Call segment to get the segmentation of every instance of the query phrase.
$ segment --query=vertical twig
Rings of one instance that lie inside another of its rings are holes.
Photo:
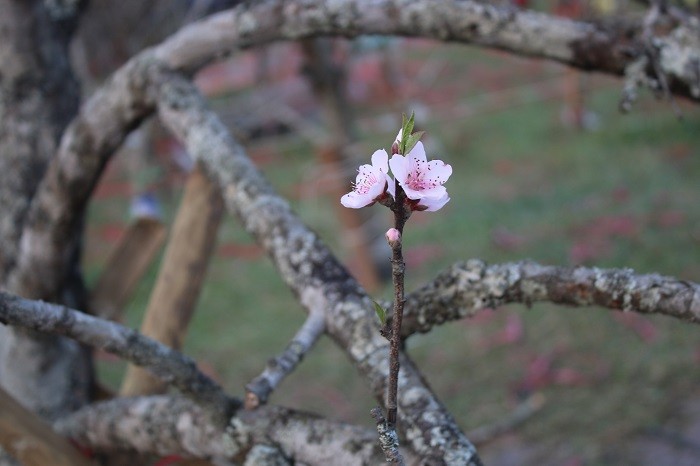
[[[392,250],[392,273],[394,288],[394,303],[390,344],[390,366],[389,383],[387,399],[387,421],[389,429],[395,429],[397,418],[397,403],[398,377],[400,366],[399,355],[401,340],[401,326],[404,303],[404,285],[405,265],[402,253],[402,240],[390,242]],[[395,181],[396,198],[392,208],[394,215],[394,227],[402,236],[405,223],[411,213],[405,203],[406,196],[398,181]]]

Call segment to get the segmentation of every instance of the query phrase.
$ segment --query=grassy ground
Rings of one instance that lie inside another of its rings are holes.
[[[458,259],[479,258],[492,262],[532,259],[547,264],[634,268],[639,273],[657,272],[700,282],[700,218],[698,182],[700,175],[700,113],[696,107],[683,106],[684,121],[677,121],[669,104],[652,102],[647,95],[631,115],[621,116],[615,108],[620,83],[595,76],[589,80],[588,108],[601,120],[598,131],[580,132],[560,125],[562,70],[556,66],[511,60],[501,56],[447,47],[417,49],[412,66],[444,66],[433,82],[413,95],[431,113],[418,121],[428,132],[428,154],[442,157],[454,166],[454,176],[447,185],[453,201],[437,214],[416,214],[409,222],[405,237],[409,291]],[[699,328],[667,318],[645,318],[596,309],[572,309],[536,303],[529,310],[516,306],[483,313],[475,319],[449,324],[427,335],[413,337],[407,345],[434,387],[465,429],[475,428],[509,413],[523,395],[538,392],[547,397],[544,408],[518,429],[515,441],[538,446],[544,464],[605,464],[606,450],[628,434],[670,423],[676,401],[697,394],[700,358]],[[245,383],[259,372],[269,355],[283,348],[305,317],[300,307],[276,275],[267,258],[227,257],[221,253],[212,264],[185,349],[210,367],[230,391],[240,394]],[[368,411],[375,403],[344,356],[326,338],[272,398],[272,402],[317,411],[344,420],[370,425]],[[314,164],[308,143],[289,137],[252,148],[252,153],[272,152],[274,163],[262,167],[280,192],[294,195],[303,180],[312,193]],[[127,201],[118,197],[96,200],[91,209],[86,269],[91,278],[97,274],[110,246],[105,228],[125,222]],[[342,256],[346,254],[341,246],[330,199],[321,195],[292,200],[298,213]],[[155,274],[155,266],[136,294],[126,316],[130,325],[137,327]],[[368,124],[362,135],[368,149],[389,145],[397,129]],[[252,242],[229,217],[221,231],[219,243],[243,245]],[[113,385],[118,381],[122,365],[104,360],[100,369]],[[387,110],[363,105],[359,120],[369,121],[375,113]],[[175,208],[177,195],[161,196],[169,213]],[[388,287],[375,294],[388,298]]]

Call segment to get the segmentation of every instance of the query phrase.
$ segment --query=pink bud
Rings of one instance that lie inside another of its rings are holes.
[[[390,228],[386,233],[385,235],[388,242],[391,247],[393,248],[397,247],[401,245],[401,235],[399,231],[395,228]]]
[[[392,145],[391,150],[392,155],[395,155],[399,153],[399,142],[395,141]]]

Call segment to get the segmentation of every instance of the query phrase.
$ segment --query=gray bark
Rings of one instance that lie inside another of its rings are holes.
[[[85,206],[108,159],[129,131],[158,107],[161,117],[220,185],[228,207],[267,250],[283,278],[307,309],[324,308],[327,332],[343,348],[365,378],[378,399],[383,400],[388,370],[386,341],[378,335],[370,299],[311,231],[291,211],[288,204],[270,188],[214,115],[206,109],[190,83],[169,71],[192,73],[207,63],[240,48],[277,40],[329,35],[393,34],[475,44],[553,60],[577,67],[621,76],[634,65],[649,59],[650,40],[638,26],[623,30],[522,11],[509,10],[470,1],[388,0],[335,2],[270,0],[250,3],[186,28],[166,42],[137,56],[115,74],[114,78],[91,98],[65,133],[58,151],[32,203],[28,216],[18,213],[19,225],[25,225],[17,248],[19,229],[3,224],[1,266],[8,289],[26,296],[56,299],[69,281],[76,248],[66,247],[66,240],[79,228]],[[398,404],[406,441],[427,464],[479,464],[474,450],[450,416],[423,381],[421,375],[407,356],[402,354]],[[651,41],[658,64],[636,71],[647,75],[647,82],[659,81],[659,71],[672,91],[700,102],[698,21],[689,20],[673,26],[670,32]],[[51,125],[52,120],[64,107],[57,103],[43,107],[35,103],[17,117],[8,111],[34,102],[32,92],[15,102],[10,99],[23,86],[7,87],[3,76],[0,106],[3,128],[15,128],[18,135],[27,128],[33,137],[20,140],[31,148],[17,153],[51,152],[50,138],[60,134],[61,124]],[[70,406],[62,388],[72,386],[27,371],[13,389],[15,396],[30,395],[41,406],[32,406],[51,417]],[[39,368],[48,353],[75,362],[63,341],[46,336],[47,340],[26,339],[40,348],[38,361],[30,361],[27,368]],[[0,0],[0,21],[11,21],[24,6],[14,0]],[[10,354],[5,345],[0,373],[5,385]],[[2,199],[10,204],[8,212],[24,212],[27,206]],[[25,181],[31,194],[38,180],[32,172]],[[6,149],[2,146],[2,161],[29,163],[24,157],[6,159]],[[49,122],[50,132],[38,131],[35,121]],[[58,364],[65,379],[74,366]],[[2,30],[26,26],[21,21]],[[18,53],[1,46],[0,53]],[[37,88],[30,79],[30,90]]]
[[[287,201],[277,195],[229,133],[216,115],[208,109],[192,83],[181,77],[173,75],[158,88],[159,115],[164,124],[183,144],[192,156],[203,164],[210,177],[220,185],[227,209],[238,217],[247,231],[265,248],[283,279],[308,311],[324,309],[327,333],[346,353],[365,378],[378,401],[384,404],[388,374],[388,342],[378,333],[371,299],[322,242],[292,211]],[[402,354],[398,404],[401,427],[408,445],[428,464],[452,464],[475,465],[481,464],[475,449],[461,431],[452,417],[427,386],[421,374],[406,354]]]
[[[402,335],[406,337],[417,332],[426,333],[436,325],[469,316],[484,308],[492,308],[511,303],[529,304],[544,301],[571,306],[598,306],[616,310],[671,316],[692,323],[700,323],[700,285],[690,282],[656,274],[636,274],[630,269],[605,269],[581,267],[565,267],[545,266],[532,262],[523,262],[488,265],[480,260],[473,260],[455,264],[440,274],[436,279],[407,296],[403,318]]]
[[[115,354],[126,360],[145,368],[196,401],[216,417],[226,419],[242,403],[227,396],[217,384],[198,370],[194,361],[178,352],[127,327],[65,307],[40,301],[33,301],[0,292],[0,323],[37,331],[47,335],[57,334],[67,336],[87,345]],[[54,370],[66,370],[66,367],[58,367]]]
[[[8,278],[16,267],[18,246],[30,203],[64,129],[78,109],[79,88],[70,68],[67,49],[82,1],[59,1],[53,2],[0,0],[0,62],[3,66],[0,78],[0,215],[0,288],[16,291]],[[90,382],[90,363],[88,355],[73,341],[54,336],[0,327],[0,382],[5,389],[27,407],[48,418],[55,418],[86,403]],[[76,228],[63,238],[62,252],[66,260],[60,273],[55,269],[43,271],[47,275],[54,274],[63,277],[60,288],[52,295],[41,295],[30,289],[21,290],[28,296],[67,301],[82,306],[83,292],[79,271],[79,228],[83,215],[80,211],[74,215]]]
[[[144,453],[171,454],[203,458],[241,459],[253,445],[273,445],[288,459],[298,464],[313,464],[353,466],[382,464],[383,456],[376,442],[376,433],[370,430],[332,421],[281,407],[267,406],[252,411],[240,410],[225,429],[212,423],[200,407],[185,399],[165,396],[152,396],[137,398],[122,398],[88,406],[56,423],[55,427],[62,434],[99,451],[134,450]],[[412,454],[413,465],[419,461]]]

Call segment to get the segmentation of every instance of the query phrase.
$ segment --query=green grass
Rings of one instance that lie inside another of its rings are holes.
[[[427,148],[453,165],[455,174],[447,185],[453,201],[436,214],[417,213],[408,223],[404,243],[408,251],[421,246],[440,247],[439,252],[406,273],[409,291],[458,259],[477,257],[493,262],[533,259],[547,264],[572,265],[577,261],[571,250],[577,244],[591,244],[595,254],[583,263],[603,267],[630,267],[641,273],[657,272],[700,282],[700,218],[698,182],[700,178],[700,113],[696,107],[684,106],[685,120],[678,122],[668,104],[650,102],[647,95],[631,115],[619,115],[615,107],[620,83],[593,77],[588,103],[601,119],[601,128],[594,132],[576,132],[557,123],[562,102],[550,96],[527,104],[531,89],[522,89],[525,104],[468,118],[449,119],[433,107],[431,119],[417,123],[428,131]],[[544,409],[518,430],[526,440],[548,448],[566,443],[574,454],[594,462],[609,443],[643,427],[663,424],[673,400],[691,395],[700,380],[697,357],[699,328],[665,317],[650,318],[659,338],[647,343],[606,310],[565,308],[536,303],[529,311],[515,305],[499,311],[490,320],[456,322],[410,340],[408,347],[438,393],[466,430],[487,423],[509,412],[515,404],[515,390],[534,356],[553,353],[554,367],[576,369],[590,381],[579,386],[548,385],[541,389],[547,399]],[[211,366],[227,388],[239,396],[245,383],[259,373],[266,360],[285,346],[303,320],[305,314],[265,257],[255,260],[217,257],[212,263],[184,351]],[[326,338],[274,395],[272,402],[317,411],[340,419],[370,425],[368,410],[375,402],[344,354]],[[277,147],[277,163],[262,168],[280,192],[288,195],[300,181],[313,182],[313,148],[300,140],[285,138]],[[321,197],[291,201],[297,211],[341,257],[345,257],[330,199]],[[501,330],[510,314],[522,315],[525,325],[523,342],[486,349],[481,343]],[[124,199],[93,202],[90,219],[91,231],[108,221],[124,221]],[[156,270],[154,266],[128,308],[127,323],[137,328]],[[86,267],[92,278],[98,273],[107,246],[91,238]],[[251,242],[231,217],[221,228],[219,241]],[[503,67],[502,57],[472,53],[459,56],[483,67]],[[604,218],[625,218],[634,225],[632,234],[605,230]],[[495,231],[506,231],[523,240],[516,248],[497,247],[493,240]],[[101,372],[114,386],[118,383],[121,366],[103,362]],[[396,131],[362,134],[363,140],[390,143]],[[524,81],[557,74],[558,70],[546,67]],[[369,118],[377,108],[361,108],[359,118]],[[430,56],[454,56],[455,47]],[[669,212],[681,220],[663,223]],[[171,199],[167,210],[172,213],[176,199]],[[377,296],[389,297],[387,286]],[[469,71],[461,62],[453,66]]]

